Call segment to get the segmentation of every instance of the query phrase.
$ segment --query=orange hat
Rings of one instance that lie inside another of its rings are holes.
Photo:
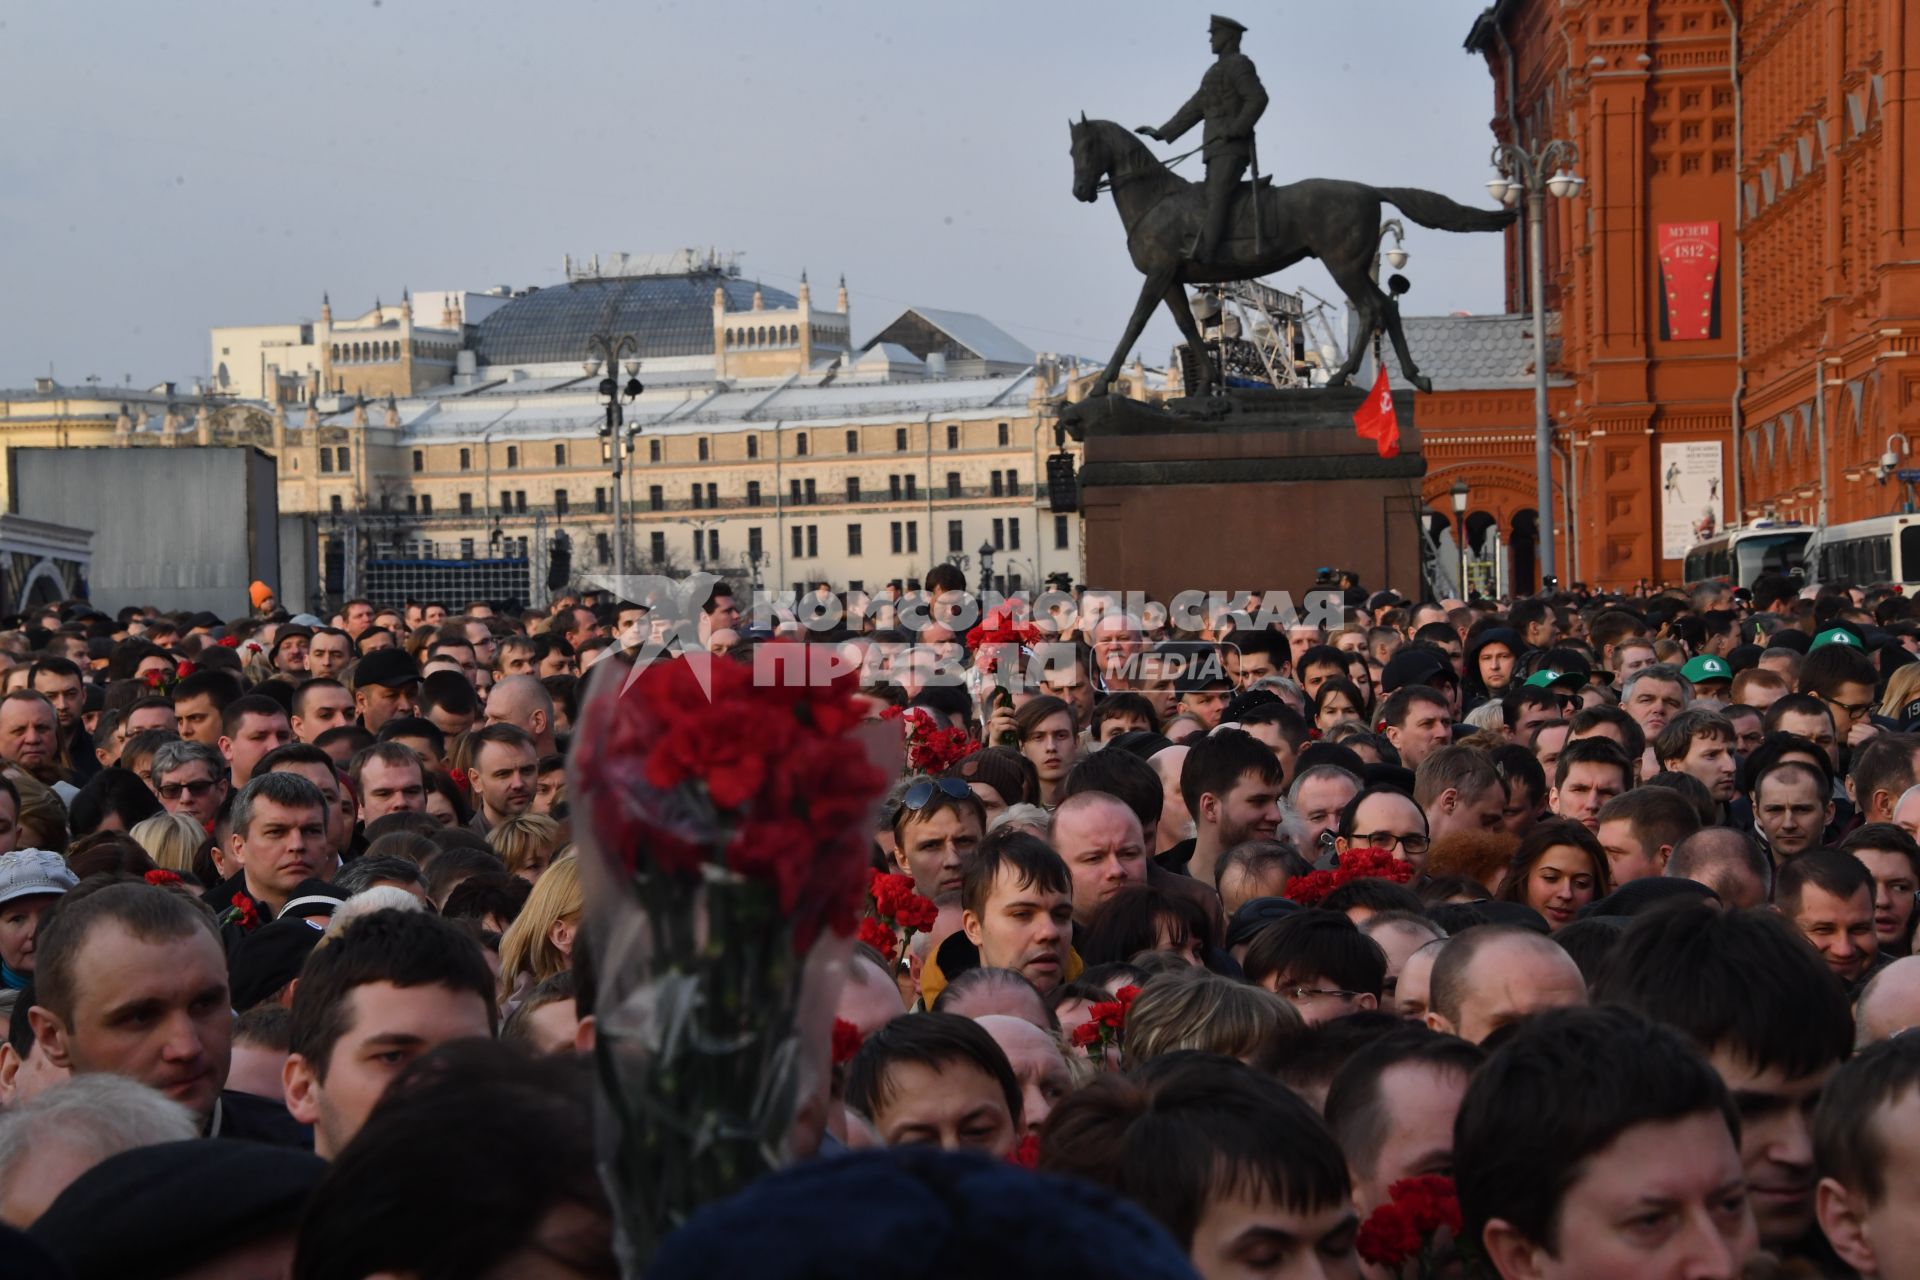
[[[250,585],[249,593],[252,606],[257,609],[263,606],[266,602],[274,597],[274,592],[266,583],[256,580]]]

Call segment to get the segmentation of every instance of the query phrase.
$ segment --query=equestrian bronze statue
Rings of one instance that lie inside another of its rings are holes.
[[[1374,333],[1384,331],[1410,384],[1430,391],[1407,348],[1397,303],[1375,280],[1382,204],[1390,204],[1422,227],[1453,232],[1498,232],[1512,223],[1517,211],[1472,209],[1436,192],[1316,178],[1272,187],[1258,176],[1252,129],[1267,101],[1251,63],[1239,50],[1240,23],[1215,17],[1212,40],[1218,59],[1203,78],[1201,89],[1165,126],[1138,131],[1169,142],[1203,120],[1204,185],[1181,179],[1124,126],[1104,120],[1070,122],[1075,197],[1090,204],[1109,189],[1124,227],[1133,263],[1146,279],[1125,332],[1093,394],[1105,395],[1158,303],[1164,300],[1189,345],[1201,351],[1203,340],[1189,305],[1186,287],[1261,278],[1310,257],[1320,259],[1361,319],[1344,362],[1329,378],[1330,387],[1350,382]],[[1201,396],[1213,391],[1216,379],[1210,360],[1199,359]],[[1250,166],[1255,180],[1241,181]]]

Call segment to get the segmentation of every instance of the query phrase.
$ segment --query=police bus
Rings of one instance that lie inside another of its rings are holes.
[[[1920,588],[1920,514],[1899,514],[1830,526],[1820,531],[1804,552],[1810,582],[1815,585],[1840,584],[1863,587],[1879,584],[1899,584],[1908,595]]]
[[[1798,521],[1761,520],[1746,526],[1729,528],[1693,546],[1684,558],[1684,578],[1690,585],[1718,579],[1737,587],[1750,588],[1761,574],[1776,573],[1797,577],[1802,573],[1803,555],[1813,531]]]

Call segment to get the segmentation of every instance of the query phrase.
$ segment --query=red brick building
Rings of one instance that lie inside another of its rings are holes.
[[[1920,15],[1897,0],[1502,0],[1480,15],[1466,39],[1493,75],[1493,138],[1536,148],[1557,137],[1578,145],[1583,192],[1547,202],[1545,303],[1550,313],[1551,412],[1556,424],[1555,513],[1561,578],[1611,586],[1679,578],[1678,552],[1702,528],[1768,515],[1820,518],[1823,438],[1826,463],[1825,517],[1835,522],[1895,510],[1909,495],[1874,475],[1880,454],[1920,426],[1920,168],[1900,162],[1920,148]],[[1431,466],[1422,492],[1433,511],[1450,512],[1447,491],[1463,477],[1473,492],[1468,528],[1497,526],[1511,551],[1516,585],[1534,581],[1531,353],[1523,375],[1470,386],[1449,379],[1417,405]],[[1507,236],[1507,304],[1524,330],[1529,307],[1524,237]]]

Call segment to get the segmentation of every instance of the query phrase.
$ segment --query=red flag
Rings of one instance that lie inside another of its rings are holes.
[[[1382,364],[1379,368],[1373,387],[1354,417],[1356,433],[1362,438],[1376,440],[1379,457],[1384,458],[1396,457],[1399,452],[1399,428],[1387,374]]]

